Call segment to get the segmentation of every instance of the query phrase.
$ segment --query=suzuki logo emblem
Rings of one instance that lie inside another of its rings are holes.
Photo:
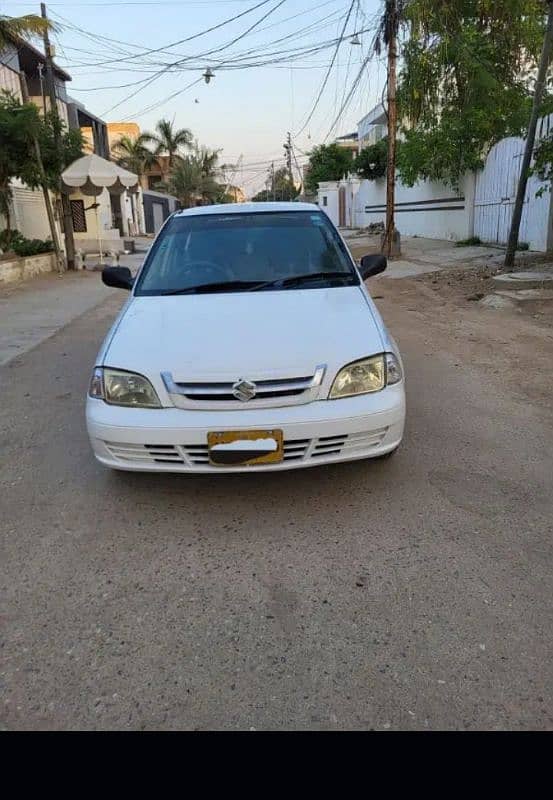
[[[246,402],[252,399],[256,396],[256,387],[255,383],[240,378],[232,387],[232,392],[235,397],[242,402]]]

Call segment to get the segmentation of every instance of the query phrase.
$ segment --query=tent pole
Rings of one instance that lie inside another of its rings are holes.
[[[99,250],[100,263],[103,267],[102,241],[100,229],[98,218],[98,206],[95,202],[95,214],[97,231],[97,235]]]

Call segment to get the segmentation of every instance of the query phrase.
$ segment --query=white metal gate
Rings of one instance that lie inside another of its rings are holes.
[[[163,224],[164,220],[164,209],[162,203],[152,203],[153,216],[154,230],[154,234],[157,234]]]
[[[484,168],[477,176],[475,200],[474,235],[485,242],[505,244],[508,239],[525,140],[515,137],[503,139],[491,149]],[[528,199],[528,193],[525,201],[519,239],[525,241]]]

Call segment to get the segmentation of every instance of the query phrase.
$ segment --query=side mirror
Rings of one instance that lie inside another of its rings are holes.
[[[383,272],[387,266],[387,259],[384,255],[378,254],[374,254],[372,255],[366,255],[361,258],[360,265],[360,270],[363,280]]]
[[[116,288],[121,288],[131,290],[134,282],[130,269],[127,267],[111,267],[105,267],[102,272],[102,280],[105,285]]]

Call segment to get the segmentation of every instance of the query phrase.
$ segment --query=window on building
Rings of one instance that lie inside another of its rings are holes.
[[[322,201],[323,199],[323,206],[327,206],[328,204],[328,198],[327,196],[323,196]]]
[[[87,232],[86,216],[84,206],[84,200],[70,200],[72,216],[73,230],[78,233]]]

